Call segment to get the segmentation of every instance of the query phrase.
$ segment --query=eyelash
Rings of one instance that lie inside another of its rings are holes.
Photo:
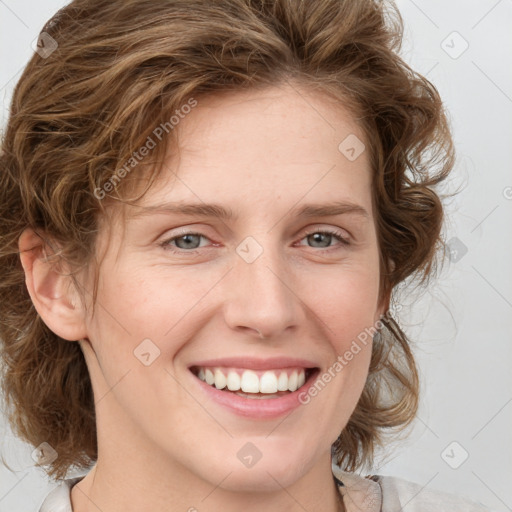
[[[188,235],[197,236],[207,239],[209,238],[201,233],[190,231],[185,231],[161,242],[160,246],[167,250],[169,250],[174,253],[188,253],[195,254],[200,248],[190,250],[175,248],[171,244],[171,242]],[[301,240],[313,234],[318,234],[316,233],[331,235],[338,239],[341,245],[345,247],[351,245],[350,241],[345,237],[343,236],[343,232],[335,230],[320,230],[312,230],[305,233]],[[315,252],[329,252],[334,249],[330,247],[325,249],[319,249]]]

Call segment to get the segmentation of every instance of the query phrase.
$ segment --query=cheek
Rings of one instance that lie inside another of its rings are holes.
[[[375,319],[378,298],[379,274],[369,265],[354,266],[342,269],[328,276],[317,276],[314,280],[315,285],[307,296],[313,312],[320,319],[317,323],[323,330],[322,335],[329,344],[331,364],[320,378],[330,390],[328,399],[323,406],[326,413],[338,418],[334,425],[344,424],[355,407],[366,382],[372,349],[372,340],[376,325]]]
[[[307,303],[320,320],[327,338],[330,339],[338,354],[344,351],[350,341],[374,326],[377,309],[378,293],[378,273],[371,269],[354,266],[350,268],[348,266],[330,274],[318,274],[311,278],[303,279],[303,296],[307,298]]]
[[[182,327],[186,321],[187,314],[200,308],[200,301],[215,282],[214,278],[209,279],[212,273],[204,272],[198,280],[198,270],[184,271],[173,269],[155,269],[150,267],[139,271],[135,268],[129,272],[117,272],[115,278],[106,282],[102,291],[102,305],[116,320],[114,327],[119,329],[120,325],[135,337],[161,339],[179,323]]]
[[[226,268],[211,268],[205,265],[192,265],[179,268],[164,266],[147,266],[125,261],[122,266],[112,267],[115,271],[103,275],[99,285],[97,312],[93,327],[95,338],[103,340],[100,348],[105,358],[115,352],[116,359],[123,358],[133,359],[133,351],[147,337],[171,357],[217,312],[222,304],[222,298],[214,289],[221,282]],[[342,354],[349,348],[352,341],[374,324],[378,291],[378,259],[366,253],[359,256],[347,257],[346,261],[321,266],[296,269],[291,268],[288,280],[293,293],[289,298],[303,303],[298,306],[305,310],[306,324],[299,326],[301,330],[329,341],[330,351],[337,355]],[[329,350],[325,345],[321,350]]]
[[[133,351],[146,337],[152,340],[171,358],[181,347],[218,309],[222,299],[215,291],[216,284],[220,283],[225,270],[193,266],[180,269],[164,267],[150,267],[138,269],[134,264],[127,272],[125,264],[124,269],[117,268],[115,273],[105,277],[99,289],[99,313],[95,326],[96,335],[105,341],[101,351],[116,351],[119,358],[124,351],[126,357],[133,357]],[[357,262],[352,261],[314,269],[303,269],[290,276],[294,299],[303,303],[306,318],[310,317],[309,323],[299,327],[306,332],[316,332],[320,337],[330,341],[331,351],[341,355],[349,348],[352,341],[373,325],[378,293],[378,274],[370,262],[362,258]]]
[[[89,326],[90,338],[98,364],[93,359],[89,364],[97,381],[105,390],[99,389],[100,394],[105,392],[129,372],[129,380],[139,383],[130,393],[134,401],[139,392],[161,373],[175,356],[200,328],[200,319],[209,317],[204,310],[204,298],[219,280],[218,275],[205,271],[198,280],[198,270],[191,267],[189,272],[181,272],[174,269],[148,267],[140,270],[135,264],[128,271],[118,266],[114,272],[105,275],[99,283],[96,312]],[[129,386],[125,381],[122,388]]]

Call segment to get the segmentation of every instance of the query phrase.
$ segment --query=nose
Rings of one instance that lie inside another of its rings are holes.
[[[225,297],[224,312],[225,321],[231,329],[241,332],[251,333],[256,339],[265,338],[276,338],[296,328],[304,317],[303,312],[303,303],[297,292],[297,281],[286,263],[277,251],[266,248],[260,256],[250,263],[236,253],[234,257],[234,267],[229,274],[224,285],[223,296]]]

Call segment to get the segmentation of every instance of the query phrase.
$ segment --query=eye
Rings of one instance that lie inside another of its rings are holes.
[[[166,250],[170,250],[174,252],[186,252],[193,253],[201,247],[200,242],[201,239],[210,240],[201,233],[193,232],[182,232],[160,243],[160,246]],[[338,240],[341,245],[346,246],[350,245],[350,242],[346,236],[344,236],[344,232],[336,230],[320,230],[312,230],[306,233],[302,240],[306,239],[311,243],[321,245],[313,245],[309,246],[318,249],[334,247],[330,244],[334,239]]]
[[[328,247],[332,247],[329,243],[333,241],[333,238],[338,240],[344,247],[350,245],[350,241],[347,238],[342,231],[334,230],[313,230],[306,233],[305,237],[302,239],[306,239],[314,244],[321,244],[318,246],[313,245],[312,247],[323,248]]]
[[[200,238],[208,239],[200,233],[192,232],[185,232],[172,237],[165,240],[160,245],[166,249],[173,250],[171,251],[177,252],[181,251],[192,252],[200,246]],[[174,242],[177,245],[173,245]]]

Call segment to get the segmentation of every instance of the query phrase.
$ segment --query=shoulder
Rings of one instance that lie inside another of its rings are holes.
[[[77,483],[84,478],[85,475],[82,476],[60,480],[57,484],[44,498],[40,506],[36,510],[35,512],[72,512],[71,501],[71,488]]]
[[[395,510],[403,508],[407,505],[407,512],[454,511],[462,510],[465,512],[493,512],[488,508],[483,505],[454,494],[430,488],[426,486],[397,477],[376,475],[378,476],[372,477],[378,482],[382,489],[383,499],[383,512]]]
[[[420,484],[397,477],[380,475],[364,476],[342,471],[338,468],[333,467],[333,475],[344,484],[339,489],[348,512],[395,512],[401,510],[405,512],[452,512],[456,511],[473,512],[493,512],[489,508],[460,496],[430,488]]]

